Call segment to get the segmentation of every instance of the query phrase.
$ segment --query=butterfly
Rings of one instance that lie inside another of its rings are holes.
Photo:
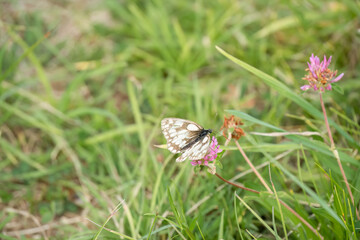
[[[167,146],[169,151],[173,153],[182,153],[182,155],[177,158],[175,162],[181,162],[187,159],[191,160],[195,160],[202,159],[206,154],[209,148],[210,142],[210,135],[213,131],[210,129],[205,129],[197,123],[187,120],[176,118],[166,118],[161,121],[161,125],[162,131],[167,141]]]

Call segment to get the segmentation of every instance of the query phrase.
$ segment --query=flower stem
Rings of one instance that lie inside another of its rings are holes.
[[[215,175],[223,181],[238,188],[248,191],[253,192],[258,194],[261,192],[252,189],[241,186],[231,182],[225,179],[218,174],[216,172]]]
[[[249,165],[251,169],[252,169],[255,174],[259,179],[263,185],[264,185],[268,192],[272,194],[273,193],[271,189],[259,173],[251,162],[248,158],[238,142],[236,140],[235,142],[238,148],[242,155]]]
[[[286,208],[293,214],[315,234],[321,238],[319,239],[324,239],[322,235],[313,228],[309,222],[308,222],[303,218],[295,211],[288,205],[286,203],[279,199],[280,204],[284,206]],[[260,192],[255,190],[240,186],[225,179],[218,174],[216,172],[215,175],[216,176],[223,181],[238,188],[243,189],[247,191],[253,192],[259,194],[260,194]],[[273,194],[272,191],[271,193]]]
[[[289,206],[286,203],[279,199],[279,202],[293,214],[302,222],[313,232],[321,238],[319,239],[324,239],[322,235],[318,232],[303,218]]]
[[[268,185],[248,158],[238,142],[236,140],[235,142],[240,152],[249,165],[253,172],[254,172],[261,182],[265,187],[269,193],[274,194],[273,192]],[[323,236],[314,229],[309,222],[308,222],[303,218],[294,210],[284,202],[283,201],[279,199],[279,202],[293,214],[315,234],[319,236],[322,240],[324,239]],[[252,189],[246,188],[231,182],[221,177],[219,174],[215,173],[215,175],[223,181],[229,184],[239,188],[259,194],[260,192],[257,191]],[[231,139],[231,133],[228,133],[228,137],[225,143],[226,147],[229,143]]]
[[[321,91],[320,94],[320,101],[322,109],[324,116],[325,123],[329,137],[331,145],[331,150],[333,153],[336,159],[338,164],[343,178],[350,196],[353,206],[354,204],[354,200],[349,184],[343,168],[342,166],[338,152],[336,149],[334,141],[332,135],[329,125],[327,117],[326,111],[323,100]],[[357,211],[357,213],[359,219],[359,214]]]

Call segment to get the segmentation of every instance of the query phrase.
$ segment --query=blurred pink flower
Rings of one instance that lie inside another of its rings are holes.
[[[217,157],[217,154],[223,151],[218,144],[218,143],[217,139],[213,136],[212,138],[212,142],[210,144],[209,149],[207,154],[203,159],[199,160],[191,161],[191,164],[194,166],[199,165],[203,165],[208,166],[209,162],[210,162],[214,161]]]
[[[328,67],[331,61],[332,57],[331,55],[329,59],[326,59],[326,56],[324,56],[324,60],[320,62],[320,60],[318,56],[314,56],[314,53],[310,58],[310,63],[308,63],[308,68],[305,70],[309,73],[303,79],[308,81],[308,84],[301,87],[301,90],[305,91],[311,88],[312,88],[316,91],[319,91],[318,90],[322,92],[326,90],[331,90],[332,88],[331,83],[337,82],[338,81],[343,77],[344,73],[342,73],[338,76],[336,77],[337,73],[337,69],[336,71],[331,71]]]

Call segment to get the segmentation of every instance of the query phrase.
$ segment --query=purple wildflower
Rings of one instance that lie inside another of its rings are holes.
[[[308,84],[301,87],[301,90],[305,91],[311,88],[312,88],[316,91],[321,90],[319,91],[324,92],[326,90],[331,90],[332,88],[331,83],[337,82],[338,81],[343,77],[344,73],[342,73],[338,76],[336,77],[337,73],[337,69],[336,71],[331,71],[328,67],[331,62],[332,56],[328,59],[327,60],[325,55],[324,60],[320,62],[320,60],[318,56],[314,56],[314,53],[310,58],[310,64],[308,61],[308,68],[305,70],[309,73],[303,79],[308,81]]]
[[[212,138],[212,142],[210,144],[209,149],[206,156],[203,159],[199,160],[191,161],[191,164],[194,166],[199,165],[203,165],[208,166],[210,161],[210,163],[213,161],[217,158],[217,154],[223,151],[218,144],[218,143],[217,139],[213,136]]]

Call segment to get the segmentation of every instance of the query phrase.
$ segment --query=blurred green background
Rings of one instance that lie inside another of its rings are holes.
[[[40,1],[0,0],[0,172],[0,219],[1,239],[91,239],[99,229],[92,221],[102,226],[117,204],[123,203],[105,227],[135,239],[146,238],[152,232],[152,239],[182,238],[181,231],[165,220],[145,214],[155,214],[173,220],[174,212],[167,191],[171,192],[175,207],[182,213],[195,239],[252,239],[252,235],[259,239],[275,239],[254,216],[234,198],[234,191],[249,198],[248,202],[267,223],[273,225],[271,204],[260,197],[228,186],[218,189],[223,183],[205,171],[195,174],[190,162],[175,164],[175,158],[169,151],[153,147],[165,143],[160,127],[160,120],[165,117],[175,117],[193,120],[205,127],[219,131],[226,109],[239,110],[261,120],[290,131],[316,131],[326,135],[323,121],[311,119],[307,112],[267,85],[262,80],[236,65],[216,50],[215,46],[219,46],[230,54],[276,78],[298,94],[310,54],[334,56],[330,67],[346,74],[339,84],[345,90],[343,95],[334,91],[325,95],[329,116],[340,125],[359,143],[360,47],[360,14],[359,1],[299,1],[295,0],[253,1],[220,0],[208,1],[145,0],[141,1],[112,0]],[[301,150],[294,145],[294,152],[281,158],[282,165],[298,177],[299,169],[304,169],[299,179],[319,194],[330,198],[332,189],[321,169],[318,159],[324,157],[317,153],[309,155],[308,166],[298,160]],[[236,181],[263,192],[263,187],[254,174],[245,171],[249,168],[238,152],[229,151],[222,160],[223,168],[217,171],[227,179],[245,173]],[[278,190],[305,201],[310,199],[278,169],[273,168],[272,177]],[[315,217],[310,207],[295,203],[295,209],[330,239],[325,213]],[[293,219],[286,219],[288,239],[318,239]],[[240,141],[255,166],[268,162],[258,148],[245,138]],[[359,162],[359,157],[342,137],[334,133],[337,145]],[[284,142],[284,138],[255,137],[259,144],[279,144]],[[267,152],[274,158],[292,148],[271,146]],[[269,129],[245,122],[244,131],[269,132]],[[309,92],[302,95],[320,110],[317,94]],[[99,239],[117,239],[120,237],[103,229]],[[278,235],[285,237],[280,216],[276,214]],[[265,164],[260,171],[265,179],[269,179],[269,167]],[[358,181],[351,183],[356,189]],[[355,170],[348,164],[348,171]],[[359,189],[356,193],[357,202],[359,198]]]

